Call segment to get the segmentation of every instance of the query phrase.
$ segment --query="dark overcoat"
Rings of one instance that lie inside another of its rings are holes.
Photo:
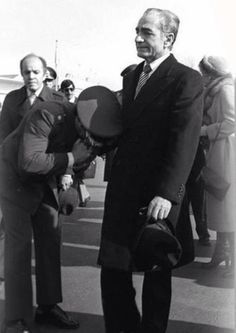
[[[5,98],[0,116],[0,144],[7,136],[7,135],[17,128],[21,121],[28,111],[28,106],[26,102],[27,98],[27,91],[25,85],[19,89],[11,91]],[[33,110],[39,107],[40,103],[47,101],[52,101],[65,102],[66,100],[62,93],[56,91],[45,86],[44,86],[38,97],[36,99],[33,105],[30,110],[34,111]]]
[[[52,102],[42,102],[38,108],[35,108],[34,112],[29,112],[22,121],[20,125],[4,140],[0,152],[0,196],[5,198],[29,212],[33,214],[37,209],[45,193],[45,186],[51,190],[55,197],[55,205],[57,205],[57,176],[63,175],[67,172],[68,160],[67,152],[71,151],[72,147],[78,136],[75,126],[76,107],[72,104],[68,103]]]
[[[201,76],[198,72],[177,62],[172,54],[156,69],[134,100],[134,95],[138,80],[143,67],[143,62],[135,70],[124,77],[123,88],[123,120],[124,128],[113,163],[110,182],[108,184],[105,201],[105,206],[101,237],[101,242],[98,263],[107,267],[125,270],[132,269],[132,249],[137,232],[137,215],[140,208],[147,206],[154,196],[159,196],[172,201],[172,207],[168,218],[175,229],[177,221],[180,205],[184,192],[185,185],[192,166],[198,143],[202,117],[202,93],[203,89]]]

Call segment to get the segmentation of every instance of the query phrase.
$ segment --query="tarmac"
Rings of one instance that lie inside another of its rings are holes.
[[[105,333],[101,304],[100,287],[100,269],[96,263],[99,246],[105,193],[107,183],[103,181],[104,162],[101,158],[97,158],[96,178],[85,180],[91,199],[86,208],[78,208],[71,216],[63,217],[62,275],[63,291],[63,301],[60,305],[65,310],[73,314],[80,322],[80,328],[75,330],[63,330],[50,327],[35,326],[34,332],[43,333],[65,332],[86,333]],[[172,287],[172,303],[167,333],[235,333],[235,303],[236,297],[233,278],[225,277],[225,268],[223,264],[212,270],[201,269],[201,263],[209,261],[214,247],[215,239],[215,233],[211,231],[211,247],[200,246],[197,241],[194,220],[191,215],[195,242],[196,257],[194,262],[183,267],[173,270]],[[141,310],[141,300],[142,274],[134,274],[134,282],[137,292],[137,304]],[[0,320],[4,314],[4,281],[0,285]],[[34,258],[31,264],[34,268]]]

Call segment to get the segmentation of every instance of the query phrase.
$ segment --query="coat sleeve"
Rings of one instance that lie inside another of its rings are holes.
[[[168,128],[168,141],[166,145],[162,160],[162,166],[156,176],[156,194],[170,200],[173,204],[181,202],[184,192],[184,187],[192,167],[198,144],[202,119],[203,103],[202,95],[203,91],[202,79],[200,75],[197,71],[192,70],[184,72],[178,83],[170,112]]]
[[[221,88],[219,92],[215,97],[217,99],[218,103],[215,110],[218,114],[216,116],[218,121],[214,121],[212,124],[208,125],[206,130],[208,136],[211,141],[215,139],[218,134],[218,139],[222,139],[227,137],[235,132],[235,122],[234,99],[234,89],[233,85],[226,85]],[[220,126],[220,132],[219,130]],[[219,131],[219,135],[218,132]]]
[[[24,130],[20,140],[19,146],[18,161],[18,169],[22,176],[26,177],[32,175],[44,175],[42,176],[60,175],[65,173],[67,168],[68,162],[68,157],[66,153],[48,153],[47,150],[49,143],[49,137],[54,125],[55,120],[53,115],[45,109],[38,109],[33,112],[25,122]]]
[[[4,140],[12,131],[13,128],[14,130],[14,126],[12,123],[12,110],[10,106],[10,97],[11,96],[7,95],[3,103],[2,110],[0,116],[0,146]]]

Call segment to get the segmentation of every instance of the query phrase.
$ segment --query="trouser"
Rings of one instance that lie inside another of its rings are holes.
[[[6,321],[10,321],[22,318],[27,320],[31,320],[33,315],[32,296],[31,265],[32,235],[33,231],[35,250],[35,259],[36,265],[35,269],[36,281],[36,289],[37,295],[36,300],[38,304],[43,305],[55,304],[62,301],[61,282],[60,252],[61,240],[61,232],[58,220],[58,215],[57,208],[50,204],[50,201],[45,198],[34,215],[30,215],[27,211],[5,199],[2,199],[1,206],[3,212],[5,227],[5,310]]]
[[[210,237],[207,226],[206,209],[204,183],[200,176],[199,179],[193,181],[187,182],[186,187],[186,194],[188,198],[189,203],[191,203],[193,213],[196,225],[196,231],[200,239],[207,239]]]
[[[135,300],[135,291],[132,280],[132,272],[128,272],[102,267],[101,270],[101,289],[103,310],[106,330],[106,333],[115,333],[123,330],[128,332],[130,331],[135,332],[139,328],[138,332],[147,333],[163,333],[166,331],[170,309],[171,295],[171,270],[148,272],[144,273],[144,277],[142,293],[142,319],[141,319]]]

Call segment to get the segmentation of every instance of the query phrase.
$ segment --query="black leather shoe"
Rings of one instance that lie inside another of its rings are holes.
[[[68,314],[57,305],[55,305],[49,310],[46,311],[42,310],[39,306],[36,310],[35,317],[35,322],[39,324],[53,325],[59,328],[71,329],[75,329],[79,327],[79,322],[70,317]]]
[[[1,329],[1,333],[32,333],[24,321],[25,320],[17,320],[19,321],[10,322],[6,324],[7,323],[3,323]]]

